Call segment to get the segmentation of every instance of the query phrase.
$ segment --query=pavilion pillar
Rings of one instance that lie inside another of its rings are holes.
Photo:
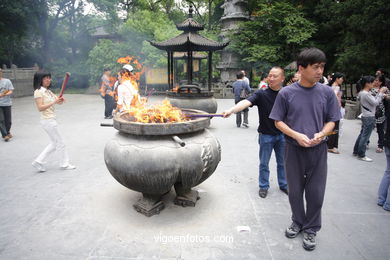
[[[208,90],[211,91],[211,87],[212,73],[212,53],[210,50],[208,53]]]
[[[170,68],[171,74],[171,89],[173,89],[174,85],[174,62],[173,55],[174,57],[174,52],[171,52],[171,59],[170,63],[171,69]]]
[[[170,67],[171,69],[170,62],[170,53],[171,52],[167,51],[167,64],[168,62],[167,70],[167,74],[168,86],[168,90],[171,90],[170,77]]]
[[[188,51],[187,54],[187,83],[188,85],[192,84],[192,81],[190,73],[191,69],[191,63],[192,61],[190,57],[190,51]]]

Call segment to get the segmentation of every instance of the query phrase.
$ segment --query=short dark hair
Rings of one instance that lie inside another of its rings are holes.
[[[309,65],[313,65],[311,64],[326,62],[326,57],[325,53],[321,50],[317,48],[311,47],[313,48],[306,48],[304,49],[298,54],[297,59],[297,67],[301,66],[305,68]]]
[[[272,70],[273,69],[278,69],[282,71],[283,76],[285,76],[285,71],[282,67],[278,66],[274,66],[270,69]]]
[[[243,71],[239,71],[241,72],[237,73],[236,77],[238,78],[236,79],[240,79],[244,78],[244,74]]]
[[[48,77],[52,78],[51,77],[51,73],[43,70],[39,70],[41,71],[38,71],[34,74],[33,85],[34,90],[38,89],[42,86],[42,82],[43,78]],[[48,88],[49,88],[52,86],[50,85]]]
[[[103,70],[104,72],[111,71],[111,69],[109,68],[104,68]]]

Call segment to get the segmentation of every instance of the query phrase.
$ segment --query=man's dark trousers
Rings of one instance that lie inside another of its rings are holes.
[[[285,168],[289,192],[289,200],[292,212],[292,221],[298,225],[305,232],[314,234],[321,229],[321,209],[323,204],[327,174],[327,146],[326,141],[314,147],[307,148],[287,143],[286,142],[285,159]],[[306,211],[304,205],[303,195],[305,195],[306,201]]]
[[[112,113],[115,107],[115,101],[113,97],[107,94],[104,96],[105,104],[105,117],[109,117],[112,116]]]
[[[1,112],[0,121],[4,121],[3,122],[3,129],[2,134],[3,136],[3,131],[7,134],[4,135],[6,135],[10,134],[11,124],[12,126],[12,121],[11,106],[0,106],[0,114]],[[1,122],[0,123],[1,125]]]

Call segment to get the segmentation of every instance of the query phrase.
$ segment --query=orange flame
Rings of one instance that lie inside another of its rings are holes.
[[[128,80],[134,87],[137,92],[134,96],[130,105],[130,107],[123,107],[123,109],[127,114],[130,120],[137,122],[148,123],[161,123],[180,122],[188,120],[179,108],[173,107],[168,100],[163,100],[162,104],[158,104],[153,106],[146,106],[147,98],[141,98],[139,92],[139,85],[138,81],[145,70],[140,62],[134,57],[128,56],[118,58],[117,62],[121,64],[130,64],[134,67],[137,72],[134,71],[130,74],[122,75],[122,80],[124,81]]]
[[[136,122],[149,123],[165,123],[182,122],[188,120],[180,109],[176,107],[172,106],[168,99],[164,99],[161,104],[153,105],[155,106],[146,107],[146,103],[139,103],[126,110],[131,118]]]

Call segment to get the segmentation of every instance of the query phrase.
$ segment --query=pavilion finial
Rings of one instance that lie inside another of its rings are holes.
[[[194,9],[193,9],[192,5],[190,5],[189,10],[189,18],[192,18],[193,17],[193,13]]]

